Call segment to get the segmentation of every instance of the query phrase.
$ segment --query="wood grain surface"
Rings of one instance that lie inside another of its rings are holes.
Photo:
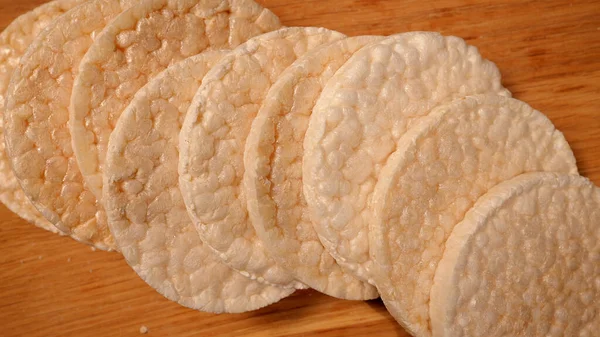
[[[233,315],[212,315],[184,308],[163,298],[141,281],[118,254],[95,251],[68,238],[56,236],[30,225],[0,206],[0,336],[140,336],[140,326],[146,326],[152,336],[408,336],[387,313],[380,301],[356,302],[337,300],[313,291],[299,291],[295,295],[267,308],[252,313]],[[504,84],[513,94],[549,116],[573,147],[581,173],[600,185],[600,1],[525,1],[327,0],[258,0],[279,16],[284,24],[290,26],[323,26],[350,35],[373,34],[390,34],[414,30],[429,30],[462,37],[480,49],[483,55],[496,63],[502,71]],[[13,19],[45,1],[41,0],[0,0],[0,30]]]

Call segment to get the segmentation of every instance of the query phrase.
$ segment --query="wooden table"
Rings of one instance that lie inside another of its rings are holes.
[[[95,251],[70,239],[54,235],[27,224],[0,205],[0,336],[139,336],[141,326],[146,326],[152,336],[408,336],[387,313],[380,301],[356,302],[337,300],[313,291],[300,291],[293,296],[262,310],[241,315],[212,315],[184,308],[163,298],[139,279],[118,254]],[[279,15],[285,26],[323,26],[349,35],[372,34],[389,34],[413,30],[429,30],[462,37],[480,49],[483,55],[496,63],[502,71],[505,85],[515,96],[548,115],[572,145],[582,174],[600,185],[600,1],[442,1],[410,0],[261,0],[263,4]],[[4,28],[13,18],[38,5],[45,0],[0,0],[0,28]]]

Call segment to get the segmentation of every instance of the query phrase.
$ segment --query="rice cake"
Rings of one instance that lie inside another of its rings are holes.
[[[244,159],[245,174],[244,179],[250,219],[259,237],[278,263],[292,273],[294,277],[312,288],[331,296],[344,299],[363,300],[377,298],[378,294],[375,288],[343,271],[320,242],[312,226],[302,191],[302,142],[313,107],[322,89],[335,72],[358,50],[364,46],[382,39],[374,36],[360,36],[335,41],[303,56],[282,73],[269,91],[252,125],[246,144]]]
[[[68,105],[74,77],[81,59],[92,43],[93,37],[121,12],[138,0],[90,0],[78,6],[59,17],[34,40],[12,75],[6,98],[5,133],[7,153],[17,178],[26,195],[48,220],[59,229],[77,240],[105,250],[111,250],[115,248],[113,239],[107,227],[105,214],[101,205],[85,185],[73,154],[68,126]]]
[[[370,217],[369,202],[381,168],[396,148],[398,139],[434,107],[457,98],[472,94],[492,93],[511,95],[501,86],[500,73],[493,63],[483,59],[475,47],[467,45],[462,39],[429,32],[411,32],[397,35],[367,47],[354,54],[327,84],[313,111],[304,140],[303,175],[304,192],[314,225],[321,241],[339,263],[360,278],[368,281],[370,277],[369,266],[368,224]]]
[[[86,182],[96,197],[100,198],[102,190],[102,169],[109,137],[122,111],[128,104],[133,96],[147,81],[170,65],[205,50],[232,49],[254,36],[280,28],[279,19],[271,12],[251,0],[143,0],[138,5],[123,13],[110,24],[98,37],[82,61],[73,89],[70,122],[75,154]]]
[[[18,182],[13,172],[5,152],[5,148],[3,132],[3,118],[5,102],[5,96],[10,78],[21,57],[37,35],[56,18],[86,0],[56,0],[42,5],[16,18],[0,35],[0,183],[0,201],[9,209],[24,219],[40,228],[45,229],[54,233],[63,234],[36,209],[26,196]]]
[[[597,336],[600,325],[599,303],[600,298],[600,189],[584,177],[543,173],[529,173],[498,185],[481,198],[454,229],[447,242],[445,251],[435,275],[432,291],[431,318],[434,336],[513,336],[517,337],[534,336]]]
[[[254,310],[273,303],[291,294],[295,290],[261,284],[244,276],[224,265],[200,239],[195,228],[188,215],[179,190],[177,177],[179,132],[186,112],[205,74],[226,51],[209,51],[187,59],[167,68],[136,93],[130,104],[123,112],[110,138],[104,173],[103,195],[110,229],[121,252],[129,264],[142,279],[164,296],[187,307],[214,313],[234,313]]]
[[[344,38],[343,34],[321,28],[306,28],[296,27],[282,29],[254,38],[234,50],[210,70],[189,109],[180,136],[180,157],[179,164],[180,186],[186,205],[203,241],[215,250],[228,265],[250,277],[275,285],[292,286],[304,286],[294,280],[291,274],[277,264],[257,236],[247,213],[246,197],[242,184],[244,172],[243,153],[246,139],[253,121],[269,89],[281,73],[298,58],[307,52],[323,44]]]
[[[372,274],[387,308],[401,325],[416,336],[430,336],[429,306],[431,286],[436,268],[444,250],[444,245],[453,228],[480,197],[497,184],[526,172],[544,171],[577,174],[575,158],[565,138],[544,115],[521,101],[496,95],[481,95],[459,99],[435,109],[416,126],[410,129],[400,140],[396,151],[390,157],[381,172],[372,199],[372,218],[369,229],[370,249],[373,261]]]

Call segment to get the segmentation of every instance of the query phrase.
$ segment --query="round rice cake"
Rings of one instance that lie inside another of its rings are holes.
[[[581,176],[544,173],[529,173],[498,185],[481,198],[454,229],[447,242],[445,251],[435,274],[430,305],[433,336],[513,336],[517,337],[534,336],[597,336],[600,325],[599,303],[600,297],[600,189]]]
[[[214,249],[228,265],[250,277],[275,285],[292,286],[303,286],[288,272],[276,263],[257,235],[248,216],[246,197],[242,184],[244,172],[243,155],[245,142],[252,123],[269,89],[283,71],[303,54],[323,44],[344,38],[343,34],[322,28],[307,28],[296,27],[281,29],[255,38],[240,46],[217,63],[206,76],[188,111],[180,137],[180,159],[179,163],[180,185],[186,205],[203,241]]]
[[[115,248],[114,241],[107,227],[105,214],[101,205],[85,185],[73,154],[68,123],[69,116],[68,109],[73,81],[80,61],[92,42],[94,36],[105,27],[107,23],[138,0],[90,0],[72,9],[52,22],[32,43],[13,73],[6,97],[5,126],[6,149],[16,176],[26,195],[43,215],[60,230],[79,241],[93,245],[99,249],[110,250]]]
[[[252,125],[246,144],[244,159],[245,174],[244,180],[250,218],[259,237],[278,263],[292,273],[295,278],[312,288],[334,297],[355,300],[365,300],[379,297],[374,287],[345,272],[321,244],[311,222],[302,190],[302,144],[312,109],[324,86],[333,75],[354,53],[367,44],[384,39],[376,36],[360,36],[335,41],[303,56],[282,73],[269,91]]]
[[[509,92],[502,87],[499,70],[492,62],[483,59],[476,48],[468,45],[459,37],[445,37],[437,33],[427,32],[412,32],[397,35],[366,47],[354,54],[326,85],[313,111],[304,140],[303,175],[304,192],[315,228],[322,242],[339,264],[351,271],[360,278],[368,281],[370,277],[369,266],[368,224],[370,217],[369,202],[381,168],[396,148],[398,140],[410,126],[415,124],[435,106],[470,94],[495,93],[510,96]]]
[[[415,336],[430,336],[429,311],[430,293],[435,271],[444,251],[444,245],[453,228],[480,197],[497,184],[526,172],[544,171],[577,174],[576,162],[573,153],[561,132],[556,129],[548,118],[521,101],[496,95],[481,95],[459,99],[435,109],[417,125],[410,129],[400,140],[396,151],[390,157],[381,172],[372,199],[372,217],[369,230],[370,250],[373,262],[372,275],[386,306],[399,323]]]
[[[120,15],[100,34],[83,59],[74,85],[71,104],[70,126],[76,158],[90,190],[100,199],[102,191],[102,167],[106,153],[109,137],[121,113],[136,92],[154,76],[170,65],[206,50],[232,49],[252,37],[280,28],[279,18],[252,0],[143,0],[139,4]]]
[[[211,249],[202,243],[188,215],[178,187],[178,137],[185,114],[205,74],[226,51],[208,51],[170,66],[137,92],[129,106],[124,110],[110,138],[104,173],[104,197],[109,226],[119,248],[126,260],[142,279],[164,296],[187,307],[213,313],[238,313],[257,309],[273,303],[291,294],[294,290],[259,283],[244,276],[223,264]]]
[[[0,201],[10,210],[29,222],[39,227],[58,234],[63,234],[36,209],[26,196],[13,173],[9,160],[6,155],[3,132],[3,119],[6,93],[10,78],[21,57],[37,35],[56,18],[85,1],[86,0],[56,0],[42,5],[16,18],[0,35]]]

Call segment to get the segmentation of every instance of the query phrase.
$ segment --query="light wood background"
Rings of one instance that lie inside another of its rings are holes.
[[[380,301],[356,302],[337,300],[313,291],[299,291],[293,296],[262,310],[241,315],[211,315],[184,308],[163,298],[141,281],[118,254],[95,251],[68,238],[56,236],[27,224],[0,205],[0,336],[140,336],[140,326],[147,326],[152,336],[408,336],[386,312]],[[323,26],[350,35],[373,34],[390,34],[413,30],[429,30],[460,36],[479,48],[484,56],[495,62],[502,71],[505,86],[517,97],[548,115],[572,145],[582,174],[600,185],[600,1],[527,1],[327,0],[258,0],[279,15],[284,24],[290,26]],[[44,2],[44,0],[0,0],[0,28],[4,28],[15,17]]]

